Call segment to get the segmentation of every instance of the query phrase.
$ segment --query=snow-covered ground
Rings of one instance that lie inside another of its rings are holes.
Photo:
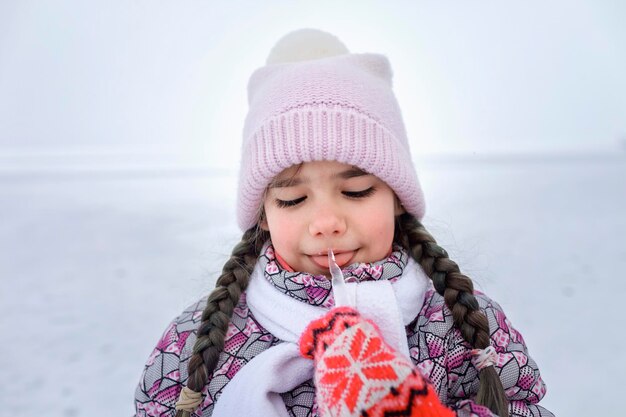
[[[189,171],[90,172],[82,175],[70,172],[28,172],[17,169],[0,172],[0,296],[0,416],[132,416],[134,390],[145,361],[168,321],[194,300],[210,290],[222,264],[240,234],[234,219],[236,175],[202,175]],[[560,416],[623,416],[621,397],[626,390],[626,321],[620,307],[626,298],[626,156],[605,156],[439,161],[417,162],[428,203],[426,226],[480,288],[501,303],[515,326],[521,330],[549,386],[543,404]]]

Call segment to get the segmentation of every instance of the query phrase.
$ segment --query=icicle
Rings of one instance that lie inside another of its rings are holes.
[[[334,253],[330,247],[328,250],[328,257],[329,267],[331,274],[332,278],[331,283],[333,290],[334,299],[335,303],[335,307],[346,306],[353,306],[347,289],[342,271],[336,263]]]

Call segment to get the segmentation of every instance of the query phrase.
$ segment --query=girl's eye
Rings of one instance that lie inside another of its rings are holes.
[[[355,198],[355,199],[367,197],[371,195],[376,191],[375,187],[371,187],[361,191],[343,191],[342,193],[346,196],[350,198]]]
[[[284,208],[291,207],[295,206],[302,202],[306,199],[306,196],[291,200],[285,200],[275,199],[275,201],[276,205],[280,208]]]
[[[359,191],[342,191],[342,194],[349,198],[355,199],[359,199],[367,197],[373,194],[377,190],[373,185],[372,187]],[[275,204],[280,208],[286,208],[293,207],[305,201],[307,197],[305,196],[299,198],[291,200],[285,200],[275,199]]]

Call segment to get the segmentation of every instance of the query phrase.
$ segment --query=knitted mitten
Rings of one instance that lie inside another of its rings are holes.
[[[441,404],[434,389],[429,385],[408,359],[387,345],[376,326],[371,322],[362,318],[357,311],[349,307],[338,307],[308,325],[300,340],[300,350],[302,355],[315,361],[314,379],[317,393],[317,401],[321,417],[381,417],[389,415],[397,416],[426,417],[452,417],[455,413]]]

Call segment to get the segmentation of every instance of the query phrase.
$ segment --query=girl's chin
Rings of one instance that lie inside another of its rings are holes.
[[[297,271],[306,273],[311,275],[318,276],[324,276],[328,278],[332,276],[331,275],[329,269],[330,268],[323,268],[313,263],[309,264],[311,265],[304,266],[300,269],[298,270],[297,268]]]

